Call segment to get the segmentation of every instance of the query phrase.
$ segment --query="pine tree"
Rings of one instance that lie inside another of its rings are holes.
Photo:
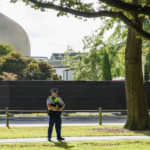
[[[102,66],[102,72],[103,80],[112,80],[111,72],[111,68],[109,60],[109,57],[107,52],[104,53],[103,62],[103,66],[102,64],[103,68]]]

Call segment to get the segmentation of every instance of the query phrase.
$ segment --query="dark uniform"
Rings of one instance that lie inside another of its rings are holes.
[[[50,109],[48,108],[49,121],[48,136],[48,141],[51,141],[51,137],[53,129],[54,123],[55,125],[55,127],[57,135],[57,139],[59,140],[63,140],[65,139],[61,137],[61,114],[62,112],[55,110]],[[47,106],[49,105],[57,108],[61,108],[64,103],[60,97],[59,96],[53,97],[54,96],[49,96],[47,99]],[[56,88],[54,88],[49,91],[53,92],[58,92],[58,89]]]

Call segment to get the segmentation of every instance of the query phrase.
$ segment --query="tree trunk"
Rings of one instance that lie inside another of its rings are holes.
[[[149,116],[147,102],[146,97],[144,84],[143,80],[142,69],[142,39],[138,36],[136,32],[130,28],[129,27],[128,32],[127,41],[125,53],[125,74],[126,78],[125,82],[126,90],[127,112],[127,122],[126,120],[125,128],[132,130],[145,130],[150,129],[150,118]]]

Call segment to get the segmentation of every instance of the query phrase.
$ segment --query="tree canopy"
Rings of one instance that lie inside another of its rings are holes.
[[[43,61],[37,61],[33,58],[27,57],[23,57],[21,53],[15,51],[11,46],[7,45],[0,44],[0,55],[1,53],[0,62],[0,79],[3,80],[61,80],[61,78],[60,76],[56,74],[56,70],[50,66],[47,62]]]
[[[11,52],[16,51],[14,49],[11,45],[3,44],[0,43],[0,56],[6,55],[10,53]]]
[[[102,25],[97,29],[96,30],[94,34],[87,36],[84,37],[83,42],[83,46],[84,50],[79,52],[78,51],[78,55],[74,56],[69,55],[75,51],[71,48],[70,48],[66,51],[63,63],[71,69],[75,69],[73,76],[75,80],[111,80],[111,78],[116,78],[117,77],[124,76],[125,74],[125,70],[124,65],[125,63],[124,58],[125,52],[125,48],[127,33],[127,29],[126,25],[117,20],[103,19]],[[104,39],[105,34],[106,34],[112,30],[111,33],[112,32],[108,38]],[[111,74],[111,77],[109,75],[110,79],[105,76],[106,72],[110,72],[108,73]],[[111,65],[110,66],[106,67],[104,62],[107,62]],[[110,58],[106,60],[106,55]],[[112,25],[113,27],[114,25],[113,30],[112,29]]]
[[[103,61],[104,54],[106,51],[109,56],[110,65],[112,78],[120,77],[121,76],[125,76],[125,58],[124,60],[125,55],[125,51],[127,32],[127,26],[123,23],[118,20],[109,19],[105,18],[104,20],[103,18],[102,24],[94,33],[94,34],[87,36],[84,37],[83,42],[83,46],[84,50],[79,52],[79,54],[75,57],[70,56],[70,53],[74,51],[70,49],[66,51],[66,55],[64,60],[64,64],[70,67],[70,69],[75,69],[73,76],[75,80],[103,80],[103,72],[102,68],[104,68],[102,63]],[[150,50],[150,42],[146,40],[143,40],[143,47],[142,45],[143,52],[146,56],[145,76],[145,80],[150,80],[150,56],[149,58]],[[150,30],[149,17],[145,19],[144,24],[144,28],[149,31]],[[111,33],[109,37],[105,39],[104,35],[111,31]],[[93,64],[94,62],[95,66],[93,67],[89,64]],[[92,55],[95,53],[97,55]],[[93,73],[93,68],[95,68]],[[79,58],[81,59],[76,59]]]
[[[41,9],[43,11],[46,9],[50,9],[57,10],[58,12],[58,16],[70,14],[72,14],[79,17],[91,18],[106,17],[118,18],[124,22],[127,25],[136,31],[137,33],[145,38],[150,40],[150,33],[144,30],[137,25],[132,19],[134,14],[136,14],[139,16],[143,17],[143,15],[148,16],[150,16],[150,0],[144,1],[146,0],[141,0],[141,4],[137,3],[132,3],[132,1],[130,0],[117,0],[116,4],[116,0],[91,0],[86,2],[81,0],[9,0],[12,2],[22,1],[29,5],[33,8],[37,9]]]

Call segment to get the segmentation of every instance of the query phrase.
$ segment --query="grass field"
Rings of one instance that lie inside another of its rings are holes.
[[[150,131],[137,131],[135,132],[124,129],[123,126],[63,126],[62,129],[62,135],[67,137],[80,136],[117,136],[138,135],[150,135]],[[47,128],[49,127],[10,127],[10,129],[9,129],[5,127],[0,127],[0,138],[3,139],[12,138],[16,138],[41,137],[46,137],[47,135]],[[53,136],[55,136],[55,127],[53,131]]]
[[[7,144],[0,144],[0,150],[32,150],[30,149],[35,150],[71,150],[149,150],[150,148],[150,140],[130,140],[132,141],[127,140],[125,141],[110,141],[92,142],[73,142],[69,143],[63,142],[62,143],[58,142],[54,142],[48,143],[50,142],[42,143],[25,143]]]

